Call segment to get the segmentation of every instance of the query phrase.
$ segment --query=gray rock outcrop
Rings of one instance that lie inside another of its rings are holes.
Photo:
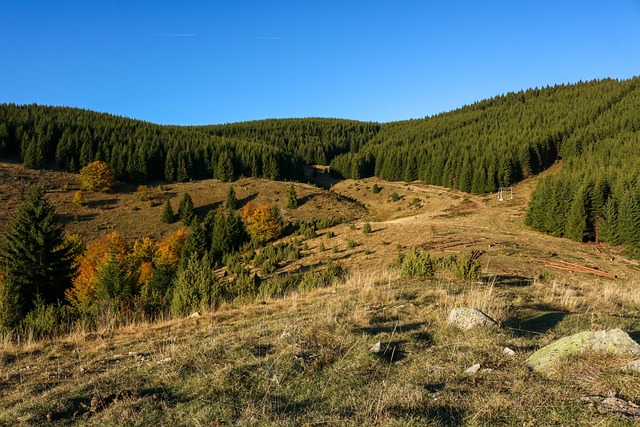
[[[618,355],[640,356],[640,345],[633,340],[627,333],[619,329],[611,329],[613,330],[591,331],[585,331],[566,337],[562,338],[547,346],[542,348],[536,352],[527,359],[527,365],[533,370],[537,372],[543,372],[550,366],[562,357],[592,351],[601,352]]]

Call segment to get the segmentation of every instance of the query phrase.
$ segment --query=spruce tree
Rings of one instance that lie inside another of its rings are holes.
[[[291,184],[288,195],[287,208],[290,209],[294,209],[298,208],[299,204],[294,184],[292,182]]]
[[[573,200],[570,205],[565,226],[564,234],[570,239],[581,242],[586,241],[588,235],[587,212],[587,198],[588,196],[583,188],[575,195]]]
[[[178,270],[174,283],[174,287],[171,305],[171,311],[174,316],[178,316],[185,315],[194,310],[206,309],[219,302],[221,298],[220,289],[216,282],[213,272],[206,257],[199,258],[197,254],[192,254],[188,258],[184,266]]]
[[[70,280],[74,270],[73,266],[74,248],[72,244],[64,239],[63,230],[56,220],[54,207],[44,199],[44,189],[38,185],[28,189],[6,236],[5,244],[0,254],[2,269],[2,286],[7,288],[0,293],[6,294],[5,303],[13,301],[16,318],[20,318],[27,314],[34,306],[37,294],[47,304],[53,304],[63,300],[65,290],[70,284]]]
[[[597,240],[603,242],[608,242],[614,244],[618,244],[620,240],[618,230],[618,207],[614,198],[610,197],[604,206],[598,226],[598,233]]]
[[[195,217],[194,206],[193,201],[189,193],[185,193],[181,201],[180,201],[178,213],[181,220],[185,226],[190,226],[193,221]]]
[[[233,187],[234,186],[230,186],[227,196],[227,199],[225,205],[226,209],[230,210],[234,210],[237,209],[238,205],[238,200],[237,200],[235,191]]]
[[[635,247],[640,247],[640,198],[628,192],[622,198],[619,205],[618,216],[618,229],[620,242],[627,245]]]
[[[162,217],[162,221],[165,223],[170,224],[174,222],[174,213],[169,199],[167,199],[164,207]]]

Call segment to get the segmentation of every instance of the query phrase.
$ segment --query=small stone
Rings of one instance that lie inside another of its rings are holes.
[[[378,341],[380,342],[375,343],[369,350],[371,352],[375,354],[379,354],[382,350],[382,342]]]
[[[426,371],[431,372],[436,372],[440,371],[445,370],[445,368],[440,366],[432,366],[426,369],[428,370]]]
[[[157,361],[157,364],[162,364],[170,362],[173,359],[170,357],[168,357]]]
[[[196,311],[196,312],[193,313],[188,317],[193,318],[197,318],[201,317],[201,313]]]
[[[480,364],[474,364],[474,365],[465,370],[465,374],[474,374],[478,372],[480,370],[481,366]]]
[[[505,347],[502,352],[503,354],[511,357],[515,356],[516,352],[508,347]]]
[[[286,338],[291,337],[291,333],[287,331],[284,331],[280,336],[279,338],[282,339]]]

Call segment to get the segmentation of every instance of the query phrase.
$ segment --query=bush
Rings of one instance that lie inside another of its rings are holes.
[[[373,194],[377,194],[380,193],[380,189],[378,185],[376,184],[374,184],[372,188],[372,192]]]
[[[22,321],[22,333],[24,337],[28,336],[36,339],[53,338],[69,331],[71,322],[69,314],[66,308],[60,304],[45,304],[43,300],[36,297],[36,303],[34,309],[29,312]]]
[[[467,256],[461,259],[457,257],[455,261],[452,266],[452,271],[455,276],[459,278],[465,279],[476,280],[481,278],[481,268],[479,262],[475,259],[469,256]]]
[[[356,247],[356,242],[351,239],[348,239],[347,242],[347,247],[348,249],[352,249]]]
[[[298,285],[298,292],[307,292],[324,287],[327,287],[343,281],[348,271],[341,265],[332,261],[330,261],[324,270],[319,270],[309,271],[303,274],[302,279]]]
[[[393,192],[389,197],[389,200],[393,202],[397,202],[400,198],[400,197],[397,192]]]
[[[107,164],[101,161],[94,161],[80,170],[80,177],[82,189],[92,191],[106,192],[110,191],[116,182],[115,176]]]
[[[77,205],[81,206],[85,204],[86,202],[85,203],[84,193],[81,191],[76,191],[74,194],[74,196],[72,202]]]
[[[258,294],[259,286],[258,280],[256,276],[251,274],[246,270],[239,274],[228,284],[228,288],[226,293],[228,298],[236,303],[245,304],[253,302]]]
[[[371,233],[372,229],[370,223],[365,223],[362,230],[363,232],[363,234],[367,234]]]
[[[427,251],[413,249],[403,256],[399,256],[400,273],[402,277],[433,277],[435,272],[434,263]]]

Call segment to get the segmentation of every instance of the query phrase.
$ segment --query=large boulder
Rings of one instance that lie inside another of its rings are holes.
[[[493,319],[480,310],[476,308],[458,307],[460,308],[454,308],[450,313],[448,320],[449,324],[458,327],[459,329],[466,330],[481,326],[496,326],[499,324]]]
[[[571,355],[580,354],[589,351],[593,351],[619,355],[640,356],[640,345],[633,340],[627,333],[619,329],[611,329],[613,330],[591,331],[585,331],[566,337],[562,338],[547,346],[542,348],[536,352],[527,359],[527,365],[533,370],[539,372],[543,372],[560,358]]]

